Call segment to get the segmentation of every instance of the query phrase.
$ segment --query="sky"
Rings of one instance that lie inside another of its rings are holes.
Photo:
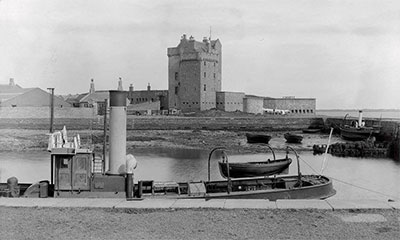
[[[94,79],[96,90],[117,89],[118,77],[122,78],[124,90],[132,83],[136,90],[144,90],[149,83],[152,89],[162,90],[168,88],[168,65],[167,48],[177,46],[183,33],[193,37],[200,42],[205,36],[220,40],[222,45],[222,90],[271,97],[294,96],[300,98],[316,98],[317,109],[400,109],[400,1],[364,0],[241,0],[167,0],[140,1],[136,0],[0,0],[0,84],[7,84],[11,77],[21,87],[55,88],[55,95],[83,93],[89,91],[90,79]]]

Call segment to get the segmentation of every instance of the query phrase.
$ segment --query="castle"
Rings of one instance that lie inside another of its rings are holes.
[[[227,92],[221,90],[222,74],[222,46],[220,41],[204,37],[202,42],[196,41],[192,36],[188,39],[185,33],[181,38],[180,42],[177,47],[168,48],[167,52],[168,60],[168,107],[178,109],[184,112],[193,112],[206,110],[214,108],[225,111],[242,111],[251,113],[294,114],[315,114],[315,108],[316,106],[314,98],[296,98],[292,97],[276,98],[262,97],[247,95],[242,92]]]
[[[149,83],[146,90],[135,90],[131,84],[127,95],[130,103],[128,108],[133,112],[173,112],[176,110],[184,112],[195,112],[213,109],[231,112],[238,111],[257,114],[280,114],[303,115],[315,115],[316,102],[315,98],[300,98],[290,97],[276,98],[248,95],[243,92],[234,92],[222,91],[222,45],[219,39],[214,40],[205,37],[201,42],[195,40],[192,36],[188,38],[184,33],[177,47],[171,47],[167,49],[168,63],[168,90],[152,90]],[[75,106],[90,106],[88,99],[95,102],[99,105],[104,104],[104,99],[108,97],[108,91],[94,91],[94,83],[92,81],[89,93],[83,94],[77,99],[76,103],[71,103]],[[122,79],[120,78],[118,84],[118,89],[122,91]]]

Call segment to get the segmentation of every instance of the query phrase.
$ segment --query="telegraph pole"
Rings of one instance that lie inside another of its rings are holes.
[[[46,88],[51,92],[50,99],[50,133],[53,133],[54,131],[53,127],[54,113],[54,88]]]

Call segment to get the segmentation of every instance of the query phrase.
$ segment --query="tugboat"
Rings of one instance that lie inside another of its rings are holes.
[[[362,112],[360,109],[359,113],[359,117],[358,121],[353,121],[352,120],[351,125],[347,125],[343,124],[340,128],[340,132],[341,136],[344,140],[355,141],[362,141],[367,139],[371,137],[376,137],[380,132],[380,127],[378,126],[369,127],[365,126],[365,122],[363,121],[362,120]],[[344,122],[345,122],[347,115],[344,118]]]

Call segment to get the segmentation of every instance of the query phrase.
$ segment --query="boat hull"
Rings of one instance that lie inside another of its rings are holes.
[[[248,133],[246,134],[247,142],[250,143],[263,143],[268,144],[271,138],[271,136],[262,134],[252,134]]]
[[[378,132],[375,130],[371,128],[352,128],[348,127],[350,128],[340,128],[341,132],[341,137],[346,140],[353,141],[362,141],[367,139],[372,136],[375,136]]]
[[[255,162],[237,163],[229,163],[229,177],[234,178],[257,177],[264,176],[268,176],[276,174],[279,174],[283,172],[288,168],[292,161],[292,159],[288,158],[287,159],[283,159],[272,161]],[[226,178],[228,177],[227,164],[226,162],[219,162],[219,169],[222,177]]]
[[[288,143],[301,143],[302,139],[303,141],[303,136],[299,135],[292,134],[286,133],[288,134],[284,134],[284,137]]]
[[[275,188],[268,189],[252,190],[252,187],[245,189],[242,191],[222,192],[208,193],[202,196],[181,196],[184,198],[194,198],[217,199],[263,199],[273,201],[280,199],[325,199],[337,194],[333,187],[332,180],[326,177],[322,176],[321,177],[314,175],[307,175],[302,177],[305,179],[310,178],[316,180],[319,178],[323,181],[321,183],[308,186],[298,187],[293,187],[279,188],[279,185]],[[297,178],[297,176],[289,176],[278,179],[282,179]],[[235,185],[235,180],[232,180],[233,185]],[[262,178],[257,179],[262,181]]]

